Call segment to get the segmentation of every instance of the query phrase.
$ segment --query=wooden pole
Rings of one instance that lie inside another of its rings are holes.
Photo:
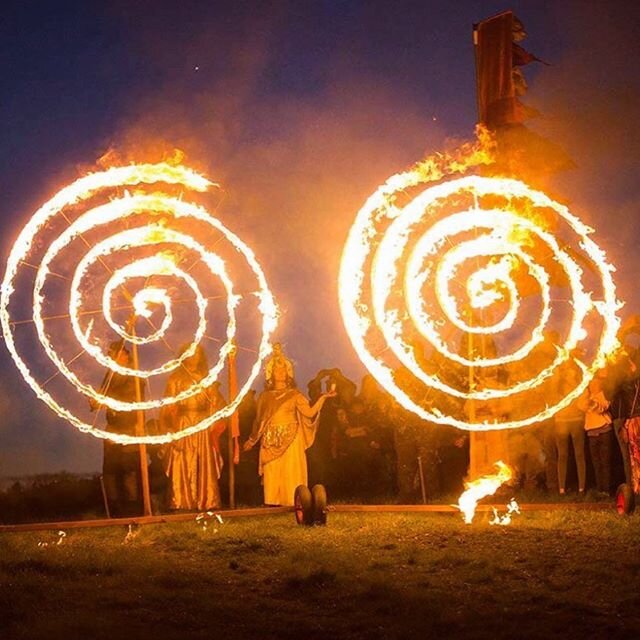
[[[111,519],[111,515],[105,486],[104,479],[103,475],[100,475],[99,479],[105,508],[105,511],[107,519]]]
[[[99,528],[116,526],[121,527],[134,523],[141,525],[188,522],[193,527],[194,513],[180,513],[154,516],[87,520],[46,522],[0,525],[0,534],[7,533],[68,529]],[[460,511],[456,506],[443,504],[419,505],[421,504],[403,505],[388,504],[380,505],[363,505],[337,504],[328,506],[329,513],[448,513],[460,515]],[[519,503],[520,511],[525,512],[608,511],[615,514],[615,505],[613,501],[587,502],[568,503],[564,502],[548,503]],[[294,507],[279,506],[228,510],[216,510],[224,519],[245,517],[256,518],[263,516],[287,515],[294,512]],[[482,504],[477,506],[476,512],[491,512],[493,508],[503,509],[505,504]]]
[[[473,336],[471,332],[466,333],[468,337],[467,352],[467,356],[468,360],[472,360],[474,355]],[[470,394],[475,388],[474,371],[473,364],[468,367],[468,381]],[[476,418],[475,403],[475,399],[469,399],[469,418],[470,422],[474,423]]]
[[[481,110],[480,93],[479,63],[478,51],[479,43],[479,24],[473,24],[473,35],[474,55],[475,69],[476,91],[476,102],[478,123],[482,123],[483,121]]]
[[[139,446],[141,483],[143,502],[143,514],[151,517],[152,513],[150,495],[150,491],[148,461],[145,443],[140,443]],[[141,437],[145,435],[144,416],[143,410],[136,410],[136,436]],[[137,343],[132,343],[132,368],[138,371],[139,365]],[[142,402],[142,394],[141,381],[139,377],[135,376],[135,388],[136,402]],[[135,335],[135,315],[131,322],[131,335]]]
[[[239,434],[239,416],[237,408],[229,418],[228,431],[228,439],[229,493],[229,504],[230,508],[234,509],[236,504],[235,497],[235,469],[236,455],[235,448]],[[235,347],[230,352],[228,358],[228,380],[229,402],[231,402],[237,397],[238,391],[236,360],[237,351]]]
[[[426,491],[424,475],[422,460],[421,456],[418,456],[417,461],[418,459],[418,464],[420,480],[422,498],[423,504],[427,503]]]
[[[478,439],[478,433],[474,431],[470,431],[469,436],[469,462],[468,479],[472,480],[478,477],[478,466],[477,461],[479,444]],[[473,334],[468,331],[467,338],[467,352],[469,361],[473,358]],[[469,403],[469,420],[472,424],[476,421],[475,400],[470,398]],[[473,392],[475,388],[474,373],[474,367],[471,365],[468,370],[468,377],[469,391]]]

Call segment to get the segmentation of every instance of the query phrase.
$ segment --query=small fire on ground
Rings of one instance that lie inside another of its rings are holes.
[[[495,462],[496,473],[483,476],[475,480],[465,483],[465,491],[461,494],[457,506],[460,510],[466,524],[470,524],[473,520],[478,502],[482,499],[493,494],[505,483],[513,477],[513,470],[502,461]],[[507,513],[501,514],[493,507],[493,516],[489,524],[506,526],[511,523],[513,514],[520,514],[519,505],[513,497],[507,506]]]
[[[505,514],[500,514],[496,508],[492,508],[493,512],[493,516],[489,523],[491,525],[498,525],[505,526],[511,524],[513,514],[520,514],[521,512],[518,504],[516,500],[512,498],[507,506],[507,510]]]

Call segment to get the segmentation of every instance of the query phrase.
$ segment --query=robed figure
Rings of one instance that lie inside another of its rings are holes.
[[[221,507],[219,480],[222,464],[219,443],[219,439],[226,426],[226,421],[222,420],[216,422],[208,428],[180,439],[168,445],[164,454],[165,470],[169,480],[169,505],[171,509],[203,511]],[[213,385],[184,400],[162,408],[160,418],[163,429],[174,432],[182,431],[200,422],[224,406],[224,400],[217,386]],[[204,349],[199,345],[193,355],[185,359],[180,367],[169,378],[165,392],[165,396],[174,396],[200,382],[207,374],[209,367]]]
[[[326,399],[335,395],[335,391],[331,391],[320,396],[316,403],[312,406],[303,394],[295,387],[292,364],[282,353],[278,344],[274,346],[274,355],[266,365],[266,389],[258,398],[255,419],[252,432],[244,446],[244,451],[248,450],[260,441],[259,464],[259,474],[263,476],[264,496],[264,503],[268,505],[293,505],[294,493],[297,486],[308,483],[306,451],[313,443],[317,431],[319,412]]]
[[[105,493],[108,504],[108,513],[112,516],[120,517],[136,515],[140,512],[140,456],[138,446],[133,444],[121,444],[105,439],[103,443],[103,480]],[[105,376],[100,388],[100,393],[125,403],[134,403],[137,398],[137,384],[142,398],[144,394],[143,381],[132,376],[123,375],[110,370]],[[122,411],[106,408],[107,430],[113,434],[135,436],[137,416],[135,411]],[[131,367],[131,356],[122,339],[111,344],[109,348],[109,356],[122,367]],[[90,405],[92,411],[97,411],[104,407],[92,399]]]

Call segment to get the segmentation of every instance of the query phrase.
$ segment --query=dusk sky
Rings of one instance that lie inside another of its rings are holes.
[[[4,2],[0,18],[0,194],[1,249],[4,262],[16,235],[37,208],[62,186],[82,175],[109,149],[139,160],[158,146],[182,148],[189,163],[223,184],[228,194],[217,215],[255,250],[284,314],[277,335],[298,367],[296,376],[302,389],[321,367],[339,367],[358,382],[364,373],[347,338],[338,310],[336,284],[341,250],[353,218],[368,195],[389,176],[457,140],[471,139],[477,117],[471,24],[510,7],[523,22],[530,37],[522,44],[552,66],[530,65],[525,69],[530,88],[524,100],[542,113],[530,126],[565,147],[577,167],[555,178],[553,192],[596,230],[596,239],[617,266],[620,296],[626,303],[625,314],[639,312],[637,245],[638,241],[640,75],[637,71],[640,6],[637,2],[571,1],[554,2],[432,1],[159,2]],[[101,442],[66,425],[35,398],[2,346],[0,357],[0,477],[59,470],[90,471],[100,468]]]

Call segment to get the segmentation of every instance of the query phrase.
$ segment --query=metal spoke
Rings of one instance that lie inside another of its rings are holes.
[[[113,274],[113,270],[105,263],[101,256],[99,255],[98,260],[108,272],[111,276]],[[78,236],[90,250],[94,248],[86,239],[83,234],[78,234]],[[61,214],[70,227],[73,223],[64,212],[65,211],[61,211]]]
[[[247,352],[255,354],[259,353],[258,352],[256,349],[252,349],[247,347],[244,347],[236,345],[236,349]]]
[[[59,274],[55,272],[49,271],[49,275],[51,275],[68,281],[71,279],[70,278],[61,274]],[[37,266],[27,262],[24,260],[20,260],[20,263],[35,270],[39,270],[40,267]]]
[[[114,372],[110,370],[103,384],[104,391],[102,395],[106,395]],[[120,286],[126,298],[132,303],[133,297],[127,287],[124,284]],[[161,340],[171,354],[174,355],[174,350],[164,336],[160,336]],[[99,261],[111,276],[113,271],[100,256]],[[180,365],[187,373],[193,382],[198,382],[184,364],[182,361]],[[143,318],[155,333],[157,328],[150,318]],[[89,249],[93,248],[86,239],[83,234],[78,234],[80,238]],[[61,214],[70,227],[72,223],[68,216],[62,211]],[[225,195],[223,191],[223,196],[217,204],[214,213],[215,213],[224,199]],[[213,246],[216,246],[224,237],[224,233],[216,241]],[[99,407],[94,420],[94,427],[100,409]],[[211,400],[207,391],[203,390],[208,399]],[[135,314],[132,318],[132,326],[135,321]],[[194,263],[191,268],[196,267]],[[146,279],[148,284],[149,278]]]
[[[173,303],[180,304],[188,303],[190,302],[194,302],[194,299],[184,298],[179,298],[181,299],[177,299],[173,300]],[[226,297],[225,295],[216,295],[214,296],[207,296],[203,298],[206,300],[215,300],[227,298]]]
[[[42,322],[52,320],[69,318],[71,314],[60,314],[58,315],[48,316],[42,317]],[[80,316],[87,315],[93,315],[98,314],[103,312],[102,308],[88,311],[81,311],[77,314]],[[36,321],[32,318],[28,319],[15,321],[10,321],[10,325],[21,325],[35,322]],[[114,310],[130,309],[133,308],[131,304],[127,305],[123,305],[111,308]]]
[[[41,384],[41,388],[43,388],[59,375],[62,373],[58,370],[53,374],[46,380]],[[67,362],[67,366],[71,364],[81,357],[81,356],[87,352],[83,349],[77,353],[74,357]]]
[[[259,352],[255,349],[254,349],[237,345],[235,345],[235,349],[255,354]],[[217,343],[222,343],[224,339],[218,338],[216,338],[207,334],[202,335],[204,338]]]
[[[389,347],[391,346],[387,345],[384,347],[374,355],[375,360],[376,359],[391,348]]]

